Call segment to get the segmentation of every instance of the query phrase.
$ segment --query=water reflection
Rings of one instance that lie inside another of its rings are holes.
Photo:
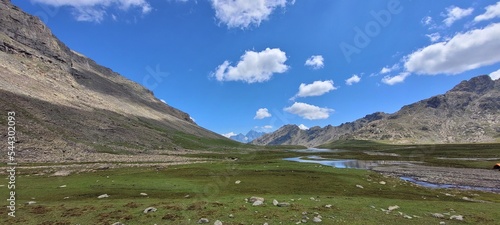
[[[349,150],[335,149],[329,149],[313,148],[309,148],[307,149],[291,150],[289,151],[304,153],[323,153],[330,152],[328,153],[335,152],[346,152]]]
[[[284,158],[284,160],[296,162],[311,163],[315,163],[320,164],[325,166],[329,166],[337,168],[345,168],[366,169],[371,169],[383,165],[408,164],[404,162],[388,161],[367,161],[363,160],[343,159],[329,159],[318,156],[313,155],[313,156],[300,157]]]

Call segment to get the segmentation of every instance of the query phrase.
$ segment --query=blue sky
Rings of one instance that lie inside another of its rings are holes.
[[[83,54],[152,90],[159,99],[190,114],[199,125],[221,134],[244,133],[252,129],[269,132],[287,124],[297,124],[304,128],[315,126],[338,125],[377,111],[393,113],[405,105],[445,92],[461,81],[482,74],[488,74],[497,79],[500,75],[500,1],[416,1],[382,0],[376,1],[334,0],[330,1],[308,0],[160,0],[12,0],[14,4],[43,20],[58,38],[74,50]]]

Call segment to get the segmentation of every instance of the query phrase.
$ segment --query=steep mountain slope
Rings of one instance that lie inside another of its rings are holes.
[[[472,78],[468,81],[463,81],[445,94],[435,96],[403,107],[397,112],[392,114],[374,113],[356,121],[342,124],[336,127],[328,126],[323,128],[315,127],[308,130],[300,130],[296,125],[286,125],[273,133],[265,135],[253,141],[254,144],[269,145],[296,144],[310,146],[315,146],[337,140],[351,139],[368,140],[379,140],[392,143],[453,143],[476,142],[495,142],[500,141],[500,80],[493,81],[489,76],[484,75]]]
[[[18,144],[17,158],[25,160],[59,161],[70,160],[84,160],[90,154],[99,152],[122,153],[142,153],[185,148],[203,148],[205,142],[211,140],[232,142],[222,136],[200,127],[193,122],[188,114],[163,103],[153,96],[152,92],[105,67],[99,65],[89,58],[71,50],[55,37],[47,27],[36,17],[26,14],[7,0],[0,0],[0,119],[5,122],[8,111],[16,111]],[[0,129],[6,130],[6,123],[2,122]]]

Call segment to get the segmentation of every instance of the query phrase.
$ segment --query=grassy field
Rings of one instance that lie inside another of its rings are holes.
[[[352,169],[339,169],[323,166],[283,161],[282,158],[301,154],[276,150],[267,150],[256,152],[196,155],[213,158],[215,162],[173,166],[164,168],[152,167],[125,168],[76,173],[63,177],[37,175],[37,170],[21,170],[17,178],[17,203],[16,218],[7,218],[7,207],[0,208],[0,224],[111,224],[118,222],[125,224],[196,224],[201,217],[208,218],[212,225],[216,219],[226,224],[295,224],[305,218],[311,224],[314,216],[321,215],[322,224],[438,224],[443,220],[447,224],[498,224],[500,220],[500,195],[494,193],[423,188],[396,178],[387,177],[371,171]],[[433,155],[440,155],[444,151],[466,157],[470,153],[462,153],[471,146],[435,146]],[[264,206],[253,206],[244,200],[252,196],[265,197]],[[475,153],[482,157],[492,157],[496,152],[484,146]],[[290,203],[290,207],[277,207],[272,204],[273,199]],[[376,151],[393,151],[407,157],[405,148],[395,149],[389,150],[380,148]],[[450,215],[463,215],[464,221],[450,220]],[[143,210],[151,205],[158,211],[145,214]],[[401,208],[386,213],[387,207],[395,205]],[[431,213],[442,213],[446,218],[434,218]],[[464,197],[488,202],[467,202]],[[350,152],[351,156],[363,156],[359,151]],[[348,152],[335,154],[341,157],[348,157]],[[109,198],[97,199],[101,194],[108,194]],[[236,156],[239,160],[226,160]],[[26,204],[34,200],[35,204]]]

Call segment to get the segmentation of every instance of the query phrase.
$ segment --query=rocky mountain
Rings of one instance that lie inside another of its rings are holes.
[[[316,146],[338,140],[352,139],[363,140],[375,140],[393,143],[449,143],[494,142],[500,141],[500,80],[493,81],[489,76],[483,75],[462,82],[446,93],[429,98],[403,107],[398,111],[392,114],[378,112],[364,117],[355,121],[342,124],[338,126],[313,127],[308,130],[300,130],[296,125],[286,125],[274,132],[263,136],[253,141],[254,144],[267,145],[276,145],[293,144],[309,146]]]
[[[232,142],[222,136],[196,125],[188,114],[170,106],[157,99],[151,91],[111,70],[98,64],[91,59],[70,49],[53,35],[48,27],[37,18],[26,13],[6,0],[0,0],[0,116],[1,122],[0,129],[7,130],[6,126],[7,112],[12,111],[16,113],[17,148],[16,157],[28,161],[50,161],[85,160],[94,153],[137,154],[167,151],[186,148],[205,148],[204,143],[214,140]]]
[[[259,132],[254,130],[250,130],[247,134],[244,134],[240,133],[236,135],[230,136],[229,138],[236,141],[244,143],[248,143],[254,140],[255,139],[260,137],[267,133],[263,132]]]

